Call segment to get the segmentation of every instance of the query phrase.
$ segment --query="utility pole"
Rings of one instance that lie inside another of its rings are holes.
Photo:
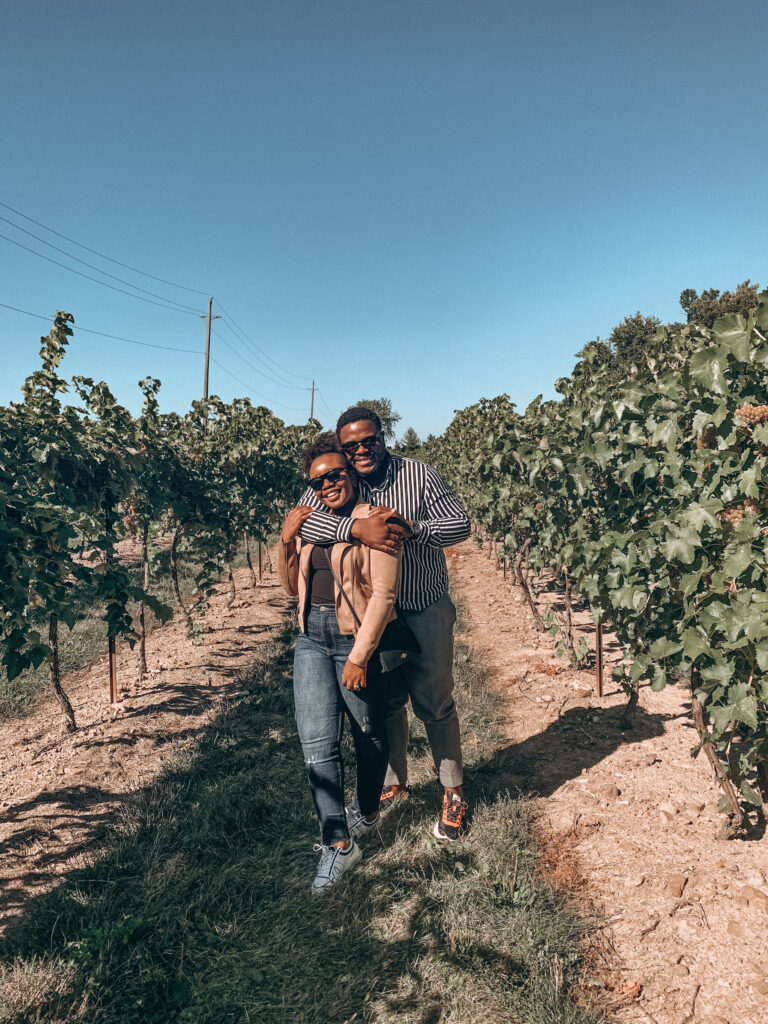
[[[212,310],[213,296],[210,296],[209,300],[207,318],[206,343],[204,377],[204,386],[203,401],[208,401],[208,395],[209,367],[210,355],[210,349],[211,327],[212,319],[218,319],[222,317],[218,316],[212,316]],[[202,314],[199,318],[203,318]]]
[[[314,405],[315,383],[313,379],[311,390],[311,401],[310,416],[310,420],[314,418]]]
[[[207,402],[208,398],[209,368],[212,309],[213,296],[209,297],[207,320],[206,341],[204,380],[204,389],[203,400]]]

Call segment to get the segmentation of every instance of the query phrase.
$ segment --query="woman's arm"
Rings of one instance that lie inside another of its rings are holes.
[[[391,555],[372,549],[370,549],[370,568],[372,593],[348,659],[356,666],[364,667],[375,650],[388,623],[398,594],[402,553]]]
[[[281,532],[278,550],[278,572],[281,583],[285,591],[292,596],[298,596],[299,563],[297,550],[296,537],[303,522],[311,515],[313,510],[306,506],[298,506],[290,511],[286,517]]]

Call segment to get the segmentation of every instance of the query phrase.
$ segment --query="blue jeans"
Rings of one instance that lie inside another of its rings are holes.
[[[357,784],[355,804],[365,816],[377,812],[387,763],[388,754],[385,720],[386,679],[380,668],[375,654],[367,666],[366,687],[358,691],[351,691],[341,685],[343,668],[354,642],[354,637],[340,633],[334,607],[325,605],[312,605],[308,613],[305,632],[297,638],[294,662],[294,694],[296,719],[311,791],[319,819],[323,844],[329,845],[349,838],[345,815],[344,776],[341,743],[345,714],[349,719],[357,762]]]

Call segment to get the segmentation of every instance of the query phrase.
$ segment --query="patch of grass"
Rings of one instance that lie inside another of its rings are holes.
[[[495,700],[482,686],[482,670],[468,649],[457,647],[457,691],[468,767],[466,787],[475,809],[472,828],[464,842],[446,847],[430,835],[440,793],[418,723],[413,728],[411,765],[412,797],[385,816],[379,836],[368,836],[361,865],[335,889],[317,898],[309,893],[317,857],[311,846],[318,833],[293,717],[291,685],[292,635],[288,632],[267,648],[244,682],[250,694],[227,707],[197,746],[180,754],[172,768],[128,805],[112,837],[109,855],[89,869],[73,873],[57,891],[32,903],[20,928],[5,942],[0,987],[0,1023],[21,1024],[86,1021],[90,1024],[340,1024],[352,1020],[374,1024],[586,1024],[589,1018],[569,1001],[566,991],[577,975],[579,924],[563,910],[559,897],[537,879],[525,804],[494,784]]]

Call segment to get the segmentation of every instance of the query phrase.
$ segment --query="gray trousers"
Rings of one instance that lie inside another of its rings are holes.
[[[384,786],[405,785],[407,777],[408,720],[406,707],[409,697],[415,715],[424,723],[436,770],[443,786],[458,787],[462,785],[463,769],[459,725],[453,694],[453,628],[456,617],[456,610],[449,596],[445,595],[421,612],[404,611],[404,616],[421,646],[419,655],[410,655],[407,663],[389,675],[388,684],[386,725],[389,747],[389,761]]]

